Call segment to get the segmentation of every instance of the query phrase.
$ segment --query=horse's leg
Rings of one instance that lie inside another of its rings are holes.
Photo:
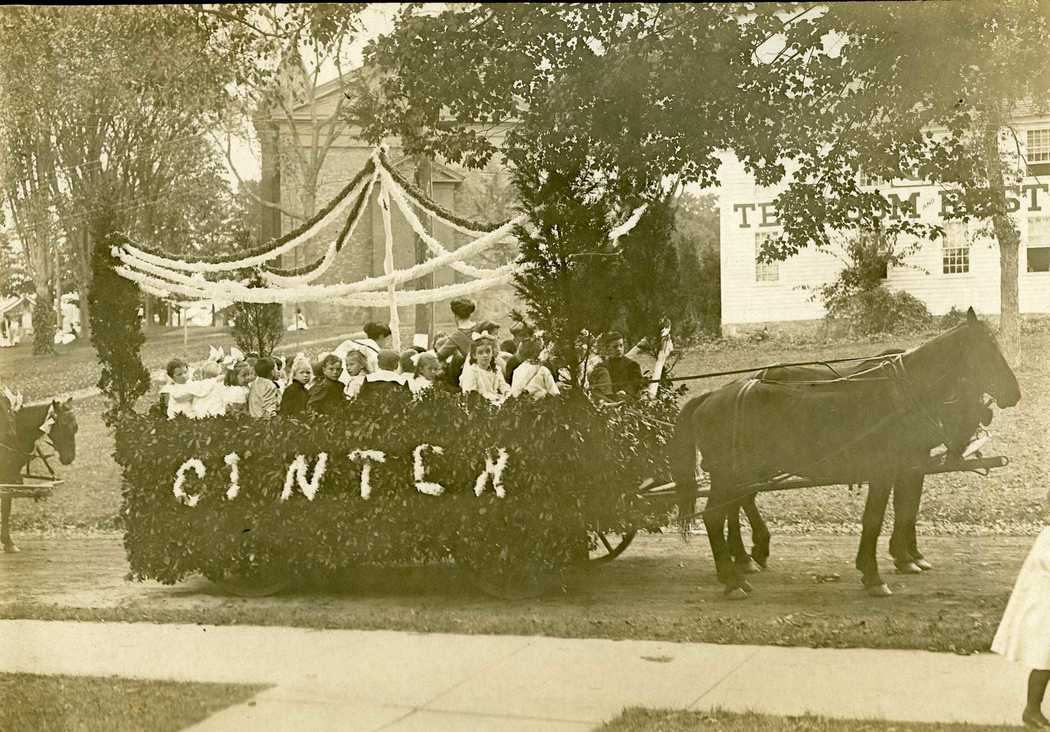
[[[728,539],[731,553],[739,573],[744,574],[752,574],[760,571],[761,567],[746,550],[742,539],[740,514],[742,509],[746,511],[747,502],[751,499],[745,499],[735,503],[728,508]],[[754,528],[752,524],[752,532],[754,535]]]
[[[862,582],[868,593],[873,596],[886,596],[892,594],[879,573],[877,559],[877,545],[893,480],[885,478],[877,478],[869,483],[862,523],[862,533],[855,565],[862,573]]]
[[[725,505],[722,487],[727,484],[718,477],[711,475],[711,491],[708,501],[709,506],[703,511],[703,518],[716,567],[716,573],[719,580],[724,586],[726,596],[732,599],[743,599],[747,597],[746,585],[738,573],[726,537],[726,525],[729,511],[734,509]]]
[[[770,533],[768,527],[759,512],[756,502],[756,495],[751,495],[743,502],[742,506],[751,527],[753,545],[751,556],[761,569],[766,569],[770,552]]]
[[[915,530],[924,477],[922,473],[908,472],[897,477],[893,487],[894,517],[894,527],[889,546],[890,553],[900,574],[920,574],[923,567],[917,563],[923,558],[918,552]]]
[[[5,497],[0,500],[0,542],[3,552],[8,553],[15,553],[19,551],[18,547],[12,541],[10,535],[10,516],[12,504],[12,499],[9,497]]]

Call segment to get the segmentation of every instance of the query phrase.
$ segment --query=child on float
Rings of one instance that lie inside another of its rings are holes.
[[[161,398],[165,401],[165,412],[168,419],[173,419],[176,415],[193,416],[193,402],[194,394],[191,386],[189,364],[181,359],[176,358],[169,361],[165,369],[169,382],[160,389]]]
[[[275,363],[273,359],[266,357],[261,357],[254,363],[254,371],[257,377],[250,383],[248,394],[248,414],[254,418],[268,418],[277,414],[279,403],[279,391],[275,382]]]
[[[539,399],[548,396],[559,396],[560,392],[551,372],[545,365],[540,362],[541,344],[538,340],[533,339],[522,342],[520,349],[523,360],[514,370],[509,396],[516,397],[526,394],[535,399]]]
[[[1022,567],[991,646],[991,650],[1031,669],[1027,683],[1026,705],[1022,715],[1022,722],[1026,727],[1050,729],[1050,722],[1042,711],[1042,704],[1050,677],[1050,524],[1042,529]],[[1045,517],[1050,521],[1050,493],[1048,493]]]
[[[380,351],[377,357],[378,367],[375,371],[367,374],[359,391],[358,397],[369,399],[384,399],[391,395],[406,395],[410,393],[404,375],[399,372],[400,362],[400,354],[396,351],[385,349]]]
[[[319,362],[321,377],[310,387],[308,401],[308,410],[323,414],[337,414],[341,408],[345,405],[344,386],[338,379],[343,369],[343,361],[336,354],[330,353],[324,355]]]
[[[414,366],[415,366],[414,374],[408,383],[414,396],[418,396],[425,391],[437,388],[442,370],[442,365],[435,352],[431,351],[426,351],[417,355]]]
[[[226,407],[226,372],[223,365],[213,360],[209,360],[198,369],[198,380],[189,383],[187,387],[193,394],[191,409],[192,417],[197,419],[225,415]]]
[[[239,361],[227,374],[227,386],[224,396],[225,410],[226,414],[235,413],[248,413],[248,394],[251,384],[257,378],[254,367],[246,361]]]
[[[501,403],[509,393],[510,389],[502,373],[496,366],[495,360],[497,345],[495,337],[487,332],[473,334],[469,361],[464,365],[460,378],[460,387],[464,393],[476,392],[495,404]]]
[[[352,399],[358,395],[367,375],[375,370],[370,367],[370,359],[369,354],[364,348],[353,348],[346,353],[345,366],[341,380],[345,377],[345,386],[344,393],[347,398]]]
[[[309,361],[304,354],[300,353],[293,359],[289,373],[289,383],[282,392],[278,413],[284,416],[300,416],[306,412],[309,397],[308,388],[313,372]]]

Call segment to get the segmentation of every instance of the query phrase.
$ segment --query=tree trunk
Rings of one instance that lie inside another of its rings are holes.
[[[90,320],[90,309],[88,301],[92,282],[91,259],[91,237],[87,227],[76,230],[75,241],[77,241],[77,278],[78,304],[80,316],[80,338],[90,342],[92,331]]]
[[[54,313],[51,302],[52,292],[48,285],[37,282],[35,286],[35,300],[32,317],[34,339],[33,344],[33,355],[49,355],[54,353]]]
[[[426,197],[433,199],[432,170],[432,161],[430,157],[422,155],[416,159],[415,184]],[[415,308],[415,321],[414,334],[419,335],[426,335],[428,345],[432,342],[434,329],[433,324],[433,303],[427,304],[417,304]],[[415,236],[415,263],[422,263],[428,259],[428,250],[422,238]],[[434,288],[434,277],[432,272],[416,280],[416,289],[420,290]],[[431,217],[422,211],[421,221],[428,233],[433,233]]]
[[[1000,249],[1000,323],[999,340],[1004,356],[1013,368],[1021,364],[1020,318],[1018,289],[1019,275],[1019,234],[1007,212],[1006,188],[1003,181],[1003,165],[998,143],[998,124],[990,124],[984,135],[984,157],[989,187],[996,200],[996,212],[992,217],[992,225]]]

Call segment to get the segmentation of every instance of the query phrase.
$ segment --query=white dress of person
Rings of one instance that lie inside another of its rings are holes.
[[[368,372],[375,372],[378,368],[378,354],[381,349],[377,343],[372,339],[365,337],[348,339],[342,342],[332,353],[336,354],[345,362],[347,354],[351,351],[359,351],[364,354],[368,365]],[[345,369],[340,379],[345,384],[350,378]],[[342,379],[345,375],[346,380]]]
[[[415,375],[408,380],[408,384],[413,395],[417,396],[426,390],[433,388],[434,382],[421,375]]]
[[[1050,669],[1050,525],[1042,529],[1020,571],[992,644],[991,650],[1030,669]]]
[[[560,392],[549,369],[541,363],[526,361],[517,366],[513,373],[509,396],[516,397],[527,394],[536,399],[548,396],[559,396]]]
[[[345,369],[339,380],[343,381],[342,376],[346,375],[345,387],[344,391],[345,395],[348,399],[353,399],[358,395],[367,375],[364,371],[354,376],[350,376]]]
[[[492,371],[481,368],[473,362],[468,362],[463,368],[460,378],[460,386],[463,392],[477,392],[494,403],[500,403],[509,393],[510,389],[501,371],[497,369]]]

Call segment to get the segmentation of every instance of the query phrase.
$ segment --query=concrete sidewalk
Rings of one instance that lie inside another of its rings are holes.
[[[510,636],[490,636],[232,626],[113,624],[4,620],[0,622],[0,671],[213,682],[273,684],[249,702],[226,709],[193,728],[200,730],[286,729],[335,730],[586,730],[615,717],[627,706],[702,710],[714,708],[785,715],[812,713],[841,718],[876,718],[905,721],[1017,724],[1027,671],[992,655],[962,656],[915,651],[843,650]]]

